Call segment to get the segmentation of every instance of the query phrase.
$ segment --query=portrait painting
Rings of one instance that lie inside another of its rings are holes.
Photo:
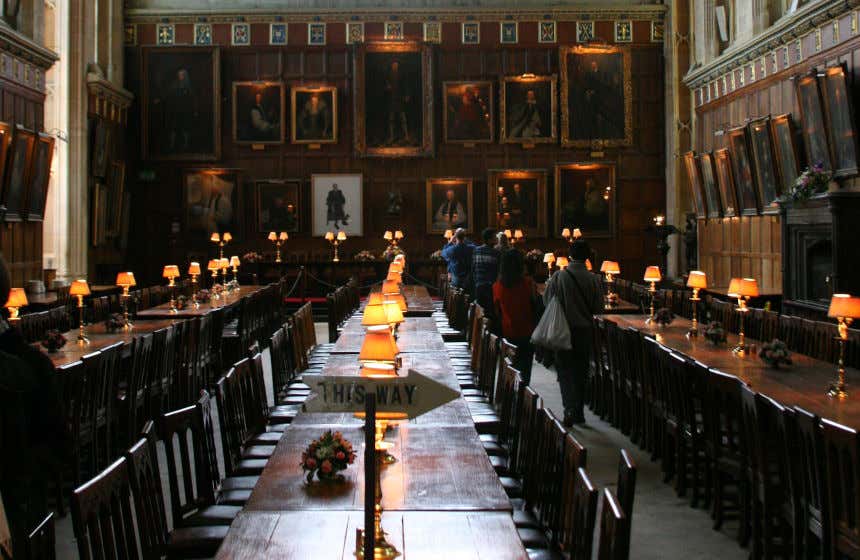
[[[108,180],[104,194],[104,225],[106,236],[115,237],[119,236],[121,228],[121,220],[125,190],[125,164],[121,161],[113,161],[109,173]]]
[[[5,177],[3,194],[0,198],[0,205],[6,206],[6,221],[21,221],[25,216],[24,203],[29,179],[28,175],[31,165],[35,142],[35,133],[17,125],[13,134],[7,163],[8,169]]]
[[[615,213],[614,202],[617,195],[615,181],[615,164],[607,162],[583,162],[577,163],[559,164],[555,166],[555,199],[556,229],[559,233],[564,228],[579,228],[587,238],[609,238],[615,235]]]
[[[546,214],[546,171],[530,169],[506,169],[504,170],[490,170],[488,180],[488,226],[493,227],[500,231],[522,229],[526,236],[546,236],[547,231]]]
[[[47,198],[51,172],[55,141],[54,137],[47,134],[39,133],[34,145],[32,163],[29,174],[29,185],[26,206],[27,214],[26,218],[30,221],[39,221],[44,219]]]
[[[221,145],[220,122],[220,66],[219,51],[217,47],[182,47],[160,48],[155,47],[143,49],[142,80],[142,114],[143,130],[142,153],[144,159],[161,160],[216,160],[220,157]]]
[[[713,155],[717,180],[718,193],[709,193],[707,196],[713,198],[721,204],[724,217],[730,217],[736,216],[738,211],[737,192],[735,187],[733,169],[731,161],[731,154],[727,148],[714,150]]]
[[[238,217],[238,203],[239,193],[237,188],[239,176],[237,170],[223,169],[195,169],[184,171],[184,192],[186,215],[186,230],[209,233],[214,232],[237,231]]]
[[[779,172],[780,192],[789,192],[800,173],[798,152],[796,143],[795,130],[790,114],[784,114],[771,118],[771,131],[777,168]]]
[[[291,233],[300,231],[301,191],[302,185],[300,179],[270,179],[256,182],[255,191],[257,222],[257,231],[263,233],[274,231],[279,233],[283,231]]]
[[[699,170],[701,175],[702,189],[706,194],[707,200],[711,200],[715,202],[713,211],[719,216],[720,214],[724,215],[725,209],[719,196],[719,192],[713,155],[709,152],[699,154],[698,159]]]
[[[632,94],[630,52],[627,48],[596,49],[585,46],[568,46],[560,48],[562,132],[562,145],[566,147],[590,147],[596,142],[605,147],[628,146],[632,144]]]
[[[847,83],[844,64],[826,68],[820,79],[821,94],[824,101],[825,114],[832,152],[833,173],[835,177],[845,177],[857,175],[858,171],[858,146],[855,132],[852,96]]]
[[[767,214],[779,213],[779,207],[777,200],[781,190],[778,178],[770,129],[770,117],[764,117],[749,122],[747,126],[752,157],[754,165],[755,181],[758,188],[757,194],[761,203],[762,213]]]
[[[102,178],[106,177],[108,158],[109,160],[109,148],[111,145],[111,126],[103,119],[93,119],[93,135],[91,157],[91,174],[95,177]]]
[[[284,106],[284,84],[280,82],[233,82],[232,102],[233,141],[238,144],[283,144],[285,131]]]
[[[436,233],[441,234],[448,230],[454,230],[462,228],[470,232],[473,228],[473,184],[472,179],[447,177],[445,178],[432,178],[426,180],[426,211],[427,233],[431,234]]]
[[[737,193],[738,211],[740,215],[756,215],[759,210],[756,182],[750,152],[746,127],[736,127],[727,132],[736,193]]]
[[[555,143],[557,139],[557,129],[556,122],[557,108],[556,85],[557,79],[555,75],[541,76],[524,75],[520,76],[506,77],[502,80],[500,102],[501,127],[500,138],[502,143],[520,143],[524,144]]]
[[[355,54],[355,149],[360,156],[390,157],[409,157],[432,156],[434,151],[433,130],[432,52],[430,46],[400,42],[396,43],[368,43],[360,46]]]
[[[832,170],[832,165],[827,140],[817,78],[815,74],[811,73],[800,77],[795,80],[795,84],[798,104],[800,111],[801,128],[808,164],[811,167],[817,164],[821,164],[825,170]]]
[[[694,152],[690,151],[684,155],[684,163],[689,186],[690,186],[692,200],[695,207],[695,211],[698,218],[704,218],[708,216],[708,205],[705,200],[702,182],[697,160]]]
[[[291,139],[293,143],[302,144],[313,144],[336,143],[338,138],[338,107],[337,88],[333,86],[293,86],[291,90]]]
[[[457,82],[448,81],[443,83],[443,111],[445,116],[443,121],[444,139],[446,143],[472,144],[477,143],[492,143],[494,138],[494,120],[493,85],[491,81]]]
[[[317,236],[323,236],[328,232],[336,233],[343,230],[348,236],[363,236],[363,189],[362,174],[351,174],[314,174],[311,178],[311,195],[312,235]]]

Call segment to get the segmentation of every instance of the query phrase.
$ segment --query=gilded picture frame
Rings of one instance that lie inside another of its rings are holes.
[[[738,215],[738,209],[737,192],[735,187],[733,166],[731,160],[731,154],[727,147],[713,151],[713,156],[717,181],[718,192],[716,196],[721,205],[723,217],[733,217]]]
[[[614,238],[616,231],[616,200],[618,195],[616,185],[616,163],[607,161],[600,162],[585,161],[579,162],[556,164],[554,169],[555,189],[554,198],[556,235],[559,236],[563,228],[579,228],[587,238]]]
[[[780,185],[771,133],[770,116],[752,120],[747,125],[747,131],[754,168],[758,196],[762,214],[779,214],[778,198],[781,193]]]
[[[834,177],[839,178],[857,175],[860,170],[860,157],[855,127],[855,112],[852,100],[853,92],[846,79],[847,70],[844,63],[823,69],[819,76],[820,88],[831,149]]]
[[[771,132],[782,193],[789,192],[800,173],[800,159],[796,139],[796,129],[790,113],[771,117]]]
[[[5,122],[0,121],[0,223],[4,222],[6,212],[4,200],[5,180],[5,176],[8,171],[8,167],[10,148],[12,144],[13,134],[13,129],[11,125]]]
[[[27,190],[29,183],[29,174],[36,140],[36,136],[34,132],[17,125],[14,130],[9,151],[3,191],[0,197],[0,205],[6,206],[6,221],[14,222],[23,220],[26,214],[24,207],[26,203]]]
[[[338,122],[338,91],[336,86],[322,85],[317,86],[309,85],[291,87],[290,100],[291,142],[295,144],[337,144],[339,131]],[[318,122],[322,118],[322,125]]]
[[[535,76],[526,74],[519,76],[506,76],[501,80],[500,95],[500,143],[515,143],[527,145],[558,143],[557,114],[557,74]],[[528,110],[531,104],[535,105],[535,110]]]
[[[708,205],[705,196],[701,176],[696,157],[695,152],[689,150],[683,157],[685,169],[695,212],[698,218],[708,218]]]
[[[232,83],[232,141],[239,145],[274,145],[283,144],[285,136],[285,86],[283,82],[258,81],[240,81]]]
[[[354,113],[357,117],[354,124],[354,143],[356,155],[363,157],[400,158],[405,157],[432,157],[435,151],[434,136],[434,107],[432,46],[411,42],[384,43],[372,42],[360,45],[356,48],[354,58]],[[396,84],[396,94],[387,86],[391,83]]]
[[[449,177],[431,178],[426,180],[426,234],[441,234],[448,230],[454,230],[462,228],[469,232],[474,230],[473,182],[472,178]]]
[[[631,60],[630,48],[624,47],[596,47],[584,45],[560,46],[559,53],[561,100],[561,143],[562,147],[587,148],[605,148],[630,146],[633,142]],[[616,118],[619,113],[623,116],[620,121]],[[612,135],[606,136],[604,131],[608,131]]]
[[[25,204],[22,209],[22,217],[26,217],[28,221],[42,221],[45,215],[50,178],[50,173],[54,153],[55,137],[40,132],[34,142],[32,162],[28,177],[28,185]]]
[[[828,142],[828,136],[825,125],[817,75],[813,72],[795,78],[795,88],[800,116],[801,128],[807,161],[809,168],[821,162],[825,170],[832,170],[831,155]]]
[[[731,159],[738,205],[739,215],[746,216],[758,215],[761,205],[758,197],[756,177],[750,147],[748,131],[746,125],[730,129],[726,132],[731,155]]]
[[[494,115],[494,90],[492,81],[444,81],[442,95],[443,105],[443,139],[446,144],[465,144],[492,143],[494,139],[494,130],[495,126]]]
[[[487,215],[487,225],[501,231],[508,229],[512,230],[521,229],[527,237],[547,237],[547,172],[543,169],[492,169],[488,172]]]

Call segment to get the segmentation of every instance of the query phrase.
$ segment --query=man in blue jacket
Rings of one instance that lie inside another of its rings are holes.
[[[468,282],[474,245],[466,239],[466,233],[464,229],[458,228],[447,245],[442,249],[442,257],[446,260],[451,283],[454,286],[463,289],[468,287]]]

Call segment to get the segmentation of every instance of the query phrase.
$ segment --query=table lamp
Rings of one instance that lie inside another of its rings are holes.
[[[515,229],[514,232],[512,242],[515,243],[521,243],[524,241],[525,237],[523,231],[520,229]]]
[[[698,327],[697,314],[698,302],[700,301],[699,294],[699,290],[707,288],[707,277],[705,273],[701,271],[694,270],[689,272],[687,283],[687,287],[692,289],[692,296],[690,300],[692,303],[692,326],[686,336],[693,338],[698,337]]]
[[[381,291],[384,296],[400,294],[401,292],[399,284],[395,282],[386,279],[382,284]]]
[[[27,297],[24,288],[11,288],[8,299],[5,306],[9,311],[9,321],[15,322],[20,320],[19,309],[28,305]]]
[[[218,245],[219,249],[219,258],[223,258],[223,250],[224,246],[232,240],[232,235],[228,232],[224,232],[222,235],[217,232],[213,232],[210,237],[210,241]]]
[[[845,389],[845,346],[848,336],[848,329],[854,319],[860,317],[860,297],[854,297],[848,294],[833,294],[827,316],[838,320],[838,339],[840,349],[838,367],[838,380],[829,389],[827,395],[833,398],[845,399],[848,395]]]
[[[338,231],[336,235],[330,231],[325,234],[325,239],[333,246],[334,252],[332,262],[339,262],[338,247],[343,242],[347,239],[345,232],[341,230],[342,231]]]
[[[239,286],[237,274],[238,274],[238,269],[240,265],[240,261],[239,257],[234,255],[230,257],[230,266],[232,267],[233,277],[232,282],[237,289]]]
[[[197,291],[197,279],[201,272],[201,268],[199,262],[193,261],[189,263],[188,273],[191,277],[192,287],[192,302],[195,308],[199,308],[199,304],[196,299]]]
[[[385,363],[397,366],[397,358],[399,351],[394,338],[388,329],[374,331],[368,331],[365,336],[359,355],[358,359],[360,363],[365,364],[371,362]]]
[[[380,305],[384,303],[384,295],[380,292],[371,292],[368,297],[367,304],[368,306],[373,305]]]
[[[212,287],[210,296],[210,300],[216,300],[221,298],[215,289],[218,282],[218,273],[220,269],[220,263],[218,259],[210,259],[207,264],[207,270],[211,273],[212,279]]]
[[[747,347],[745,343],[744,322],[744,317],[748,311],[747,302],[751,297],[756,297],[760,294],[756,280],[752,278],[731,278],[727,296],[737,298],[738,302],[738,306],[737,311],[740,315],[739,332],[739,343],[733,350],[734,353],[742,357],[747,354]]]
[[[607,301],[610,305],[615,303],[617,300],[617,295],[612,290],[612,285],[614,281],[614,275],[620,274],[620,265],[615,261],[604,260],[601,265],[600,271],[606,276],[607,293],[606,296]]]
[[[587,271],[592,271],[593,269],[592,263],[591,263],[590,259],[586,259],[585,263]]]
[[[650,324],[654,321],[655,309],[656,283],[662,281],[662,275],[658,266],[652,266],[647,267],[643,278],[645,282],[650,283],[649,291],[650,299],[650,312],[649,317],[646,321],[646,324]]]
[[[569,261],[568,257],[563,256],[559,256],[558,258],[557,256],[555,263],[558,269],[561,270],[567,268],[569,265]]]
[[[133,326],[129,320],[128,300],[130,296],[128,291],[131,287],[136,286],[136,281],[133,272],[127,271],[125,272],[118,272],[116,279],[116,285],[122,287],[122,293],[121,298],[122,302],[124,326],[122,330],[129,331]]]
[[[508,240],[511,240],[513,236],[512,231],[509,229],[505,229],[503,232],[505,236]]]
[[[447,228],[444,232],[443,237],[447,240],[445,241],[450,241],[453,236],[454,235],[452,230]]]
[[[365,327],[367,332],[388,331],[389,325],[388,317],[384,304],[380,303],[379,304],[367,305],[364,310],[361,324]]]
[[[389,266],[389,273],[394,272],[401,274],[402,274],[403,270],[403,266],[402,261],[392,261]]]
[[[400,230],[396,230],[394,233],[394,243],[396,244],[404,238],[404,233]]]
[[[229,266],[229,259],[223,257],[218,259],[218,263],[220,272],[222,277],[222,285],[227,289],[227,282],[226,277]]]
[[[543,258],[543,262],[547,265],[548,274],[552,273],[553,264],[555,263],[556,259],[554,253],[545,253]]]
[[[399,305],[396,301],[389,300],[384,302],[383,306],[384,306],[388,322],[393,332],[394,332],[398,325],[404,322],[404,317]]]
[[[163,269],[163,278],[168,279],[168,285],[171,289],[171,296],[169,304],[171,313],[175,313],[178,311],[176,307],[175,288],[175,279],[180,276],[179,270],[177,265],[165,265]]]
[[[90,295],[91,291],[85,279],[76,279],[71,284],[69,294],[77,299],[77,305],[79,313],[79,333],[77,339],[78,344],[83,346],[89,343],[89,340],[85,333],[84,308],[84,297]]]
[[[561,233],[562,237],[572,244],[574,241],[582,237],[581,231],[579,228],[575,228],[572,230],[569,228],[563,228]]]
[[[280,232],[280,234],[275,234],[277,233],[273,231],[268,234],[268,240],[274,242],[276,249],[276,257],[275,262],[280,263],[282,262],[280,249],[283,243],[288,240],[288,236],[287,232]]]

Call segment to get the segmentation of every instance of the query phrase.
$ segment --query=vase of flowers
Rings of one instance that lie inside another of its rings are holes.
[[[710,343],[715,346],[721,345],[725,343],[727,339],[726,336],[726,332],[722,325],[719,321],[710,321],[705,328],[704,333],[705,339]]]
[[[791,365],[792,363],[789,350],[785,343],[778,339],[775,339],[770,342],[763,344],[759,352],[759,358],[769,367],[777,369],[782,365]]]
[[[787,194],[783,196],[783,200],[797,202],[803,202],[817,194],[827,192],[832,180],[832,173],[825,170],[822,163],[818,162],[811,167],[807,167],[796,180]]]
[[[674,313],[668,308],[662,307],[655,312],[654,318],[654,322],[661,327],[670,325],[673,321],[675,317]]]
[[[367,250],[363,250],[355,255],[354,259],[357,261],[363,261],[365,262],[377,260],[374,254]]]
[[[356,455],[350,442],[344,438],[341,432],[328,430],[317,439],[313,440],[302,454],[301,468],[307,473],[306,480],[308,484],[312,484],[314,476],[320,481],[326,482],[343,480],[343,476],[338,474],[354,462]]]
[[[393,261],[394,257],[401,254],[405,255],[405,253],[399,246],[395,245],[389,245],[381,255],[385,261],[389,262]]]
[[[56,353],[60,349],[66,344],[67,340],[62,333],[55,329],[51,329],[46,332],[45,337],[41,342],[42,347],[50,354]]]
[[[262,261],[262,256],[258,253],[254,251],[246,252],[242,257],[242,262],[249,263],[257,263]]]
[[[438,250],[431,253],[430,258],[433,261],[444,261],[441,250]]]
[[[211,297],[210,291],[206,289],[202,289],[196,292],[196,301],[199,303],[206,303],[210,301]]]
[[[114,333],[124,328],[125,322],[123,315],[118,313],[112,313],[105,321],[105,330],[109,333]]]
[[[189,298],[184,295],[179,295],[175,301],[175,306],[177,310],[183,310],[187,308],[189,303]]]

